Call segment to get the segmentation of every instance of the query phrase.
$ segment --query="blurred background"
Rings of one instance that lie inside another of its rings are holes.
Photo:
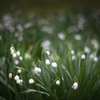
[[[25,13],[29,11],[34,11],[36,13],[47,12],[45,13],[52,12],[57,12],[58,10],[62,10],[70,12],[71,11],[88,11],[92,9],[92,10],[99,9],[100,7],[100,1],[98,0],[1,0],[0,3],[0,14],[7,12],[14,12],[15,9],[21,9],[22,12]]]

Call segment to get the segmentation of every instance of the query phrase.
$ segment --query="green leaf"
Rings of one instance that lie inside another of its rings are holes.
[[[24,91],[20,92],[22,93],[26,93],[35,92],[42,94],[46,94],[44,95],[51,96],[47,93],[42,91],[38,91],[34,89],[29,89]]]

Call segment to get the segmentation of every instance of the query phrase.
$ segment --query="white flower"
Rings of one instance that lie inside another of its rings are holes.
[[[19,79],[17,81],[16,79],[16,83],[20,84],[21,83],[24,81]]]
[[[55,62],[54,62],[51,64],[53,65],[51,66],[56,68],[57,67],[57,63]]]
[[[72,87],[73,89],[77,89],[78,88],[78,84],[79,83],[75,82]]]
[[[60,85],[60,81],[58,79],[56,82],[56,85]]]
[[[72,60],[76,60],[74,59],[76,58],[74,54],[72,57]]]
[[[81,40],[82,36],[81,38],[81,35],[77,34],[79,35],[75,35],[75,39],[77,40]]]
[[[9,73],[9,77],[11,80],[12,76],[12,73]]]
[[[94,61],[97,62],[98,60],[98,58],[96,57],[94,57]]]
[[[23,59],[20,55],[19,59],[22,60]]]
[[[14,78],[16,81],[19,80],[19,76],[17,74]]]
[[[27,53],[25,53],[25,58],[28,59],[26,58],[30,59],[32,57]]]
[[[13,53],[12,57],[13,55],[13,58],[17,57],[16,53]]]
[[[71,54],[74,54],[74,50],[71,50]]]
[[[90,56],[91,60],[93,58],[93,54],[91,54]]]
[[[21,73],[21,69],[18,69],[18,73]]]
[[[87,47],[86,46],[84,50],[86,53],[90,53],[90,49]]]
[[[59,32],[58,37],[62,40],[66,39],[65,38],[64,34],[60,33]]]
[[[35,83],[34,82],[34,80],[33,79],[29,79],[29,84]]]
[[[19,57],[20,55],[20,51],[18,51],[16,52]]]
[[[18,62],[20,61],[16,60],[13,62],[17,65],[20,63]]]
[[[41,72],[41,69],[37,67],[35,67],[34,71],[37,72]]]
[[[85,59],[85,55],[83,54],[81,57],[81,59]]]
[[[48,59],[46,59],[45,63],[46,65],[50,65],[50,60]]]
[[[46,51],[46,54],[49,55],[50,55],[50,51]]]

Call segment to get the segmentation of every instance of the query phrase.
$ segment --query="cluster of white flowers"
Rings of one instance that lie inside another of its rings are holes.
[[[33,84],[35,81],[33,79],[29,79],[29,84]]]
[[[96,49],[100,48],[99,47],[99,46],[98,42],[94,39],[92,39],[91,42],[95,48]]]
[[[18,75],[17,75],[13,78],[15,79],[17,84],[22,85],[20,84],[24,81],[21,79],[20,80]]]
[[[57,80],[56,83],[56,85],[60,85],[60,80]]]
[[[30,59],[31,57],[31,55],[27,53],[26,52],[24,56],[26,60],[27,59]]]
[[[13,58],[16,58],[18,55],[19,57],[19,59],[22,60],[23,59],[21,55],[20,57],[20,51],[17,51],[15,54],[13,47],[10,47],[10,50]],[[17,66],[19,63],[19,61],[15,59],[14,59],[15,61],[14,62]]]
[[[41,74],[41,68],[35,67],[34,71],[36,72],[40,72]]]
[[[41,43],[41,45],[44,49],[49,50],[49,47],[51,43],[49,40],[45,40],[45,41]]]
[[[75,89],[79,88],[78,87],[78,83],[76,82],[74,83],[73,84],[72,88]]]

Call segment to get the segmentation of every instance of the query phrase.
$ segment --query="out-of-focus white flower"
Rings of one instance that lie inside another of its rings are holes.
[[[9,77],[11,80],[12,76],[12,73],[9,73]]]
[[[19,57],[20,55],[20,51],[17,51],[16,53]]]
[[[14,52],[13,47],[10,47],[11,54],[15,53]]]
[[[29,79],[29,84],[33,84],[34,82],[34,80],[33,79]]]
[[[74,50],[71,50],[71,54],[74,54]]]
[[[21,79],[15,81],[17,82],[15,83],[19,84],[23,82],[23,80],[19,80]]]
[[[41,74],[41,68],[35,67],[34,71],[36,72],[40,72]]]
[[[0,41],[2,38],[0,34],[0,36]]]
[[[56,83],[56,85],[60,85],[60,80],[57,80]]]
[[[17,57],[16,53],[13,53],[12,57],[13,55],[13,58]]]
[[[72,57],[72,60],[76,60],[74,59],[76,58],[74,54]]]
[[[19,76],[17,74],[14,78],[15,80],[19,80]]]
[[[98,58],[96,57],[94,57],[94,61],[97,62],[98,60]]]
[[[84,50],[86,53],[90,53],[90,49],[87,47],[86,46]]]
[[[45,41],[41,43],[41,45],[44,49],[48,50],[51,43],[50,41],[46,40]]]
[[[46,54],[49,55],[50,55],[50,51],[46,51]]]
[[[45,63],[46,65],[50,65],[50,60],[48,59],[46,59]]]
[[[51,66],[56,68],[57,67],[57,63],[55,62],[54,62],[51,64],[53,65]]]
[[[21,73],[21,69],[18,69],[18,73]]]
[[[91,54],[90,56],[91,60],[93,58],[93,54]]]
[[[22,60],[23,59],[20,55],[19,59]]]
[[[65,37],[63,33],[59,33],[58,36],[62,41],[63,39],[64,41]]]
[[[28,59],[26,58],[30,59],[31,57],[32,56],[27,53],[25,53],[25,58]]]
[[[16,60],[13,62],[17,65],[20,63],[18,62],[20,61]]]
[[[83,55],[85,54],[81,55],[81,59],[85,59],[85,55]]]
[[[77,89],[78,88],[78,84],[79,83],[75,82],[72,87],[73,89]]]
[[[75,35],[75,39],[77,40],[81,40],[82,36],[81,38],[81,35],[77,34],[79,35]]]

